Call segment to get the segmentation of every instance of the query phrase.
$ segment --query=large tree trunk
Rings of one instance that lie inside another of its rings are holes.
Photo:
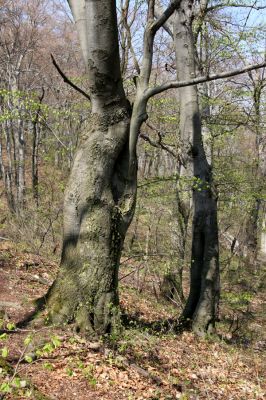
[[[128,144],[131,110],[124,93],[120,71],[115,1],[105,0],[98,2],[90,0],[80,2],[74,1],[70,3],[75,20],[81,24],[81,13],[85,11],[87,22],[85,36],[81,26],[78,26],[80,39],[86,49],[83,53],[88,69],[92,107],[92,117],[89,129],[83,133],[79,143],[65,196],[64,211],[64,235],[62,256],[59,274],[49,293],[48,304],[51,320],[56,323],[74,320],[80,330],[102,334],[110,331],[118,325],[118,270],[120,255],[126,232],[134,213],[136,194],[136,169],[128,178],[129,164]]]
[[[212,331],[217,317],[217,311],[219,296],[219,262],[217,216],[217,205],[215,191],[213,187],[211,168],[207,161],[202,142],[202,132],[197,87],[192,86],[179,89],[180,105],[180,129],[182,152],[184,164],[181,171],[181,180],[187,184],[189,180],[193,191],[192,201],[193,207],[192,238],[191,271],[190,292],[182,317],[182,322],[191,324],[194,331],[200,334]],[[182,1],[180,10],[175,13],[174,20],[174,37],[176,50],[177,77],[181,81],[195,78],[195,60],[196,56],[192,28],[192,21],[191,10],[193,1]],[[182,206],[183,210],[189,210],[191,198],[187,195],[188,191],[184,191],[185,195],[181,200],[182,193],[179,194],[179,201]]]

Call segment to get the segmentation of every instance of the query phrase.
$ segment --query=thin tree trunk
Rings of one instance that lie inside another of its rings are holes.
[[[255,187],[252,188],[253,192],[251,204],[249,208],[248,216],[245,228],[245,243],[247,251],[248,260],[250,264],[256,261],[259,251],[259,236],[261,231],[260,218],[262,212],[262,208],[263,200],[262,202],[266,171],[265,154],[265,138],[263,134],[263,129],[261,117],[261,97],[263,85],[263,80],[259,79],[258,82],[254,80],[252,73],[249,74],[253,84],[253,97],[255,113],[254,119],[255,131],[255,140],[256,162],[253,174],[255,182]]]
[[[35,201],[38,208],[39,202],[39,192],[38,188],[39,184],[39,175],[38,171],[39,155],[39,145],[40,129],[37,125],[37,123],[33,123],[33,127],[32,132],[33,130],[32,147],[32,185],[33,197]]]
[[[24,124],[23,122],[20,118],[17,123],[17,128],[15,133],[15,137],[17,156],[17,180],[16,184],[17,194],[17,200],[16,209],[18,213],[20,213],[24,207],[25,187],[25,149],[24,128]]]
[[[261,218],[262,220],[261,227],[260,244],[260,254],[264,261],[265,259],[266,261],[266,209],[265,204],[263,208],[262,206],[262,214]]]
[[[2,133],[0,130],[0,178],[1,180],[4,179],[5,174],[5,170],[3,162],[3,149],[2,151],[3,146],[2,141]]]
[[[41,104],[44,97],[44,88],[39,99],[39,105],[34,119],[32,123],[32,186],[33,196],[35,200],[37,206],[38,208],[39,202],[39,192],[38,188],[39,182],[39,152],[40,130],[40,126],[38,122],[41,109]]]
[[[4,127],[6,146],[6,151],[7,165],[5,169],[4,180],[7,199],[8,205],[11,212],[15,212],[16,208],[14,192],[14,174],[12,158],[13,160],[12,150],[11,135],[10,122],[5,120]]]

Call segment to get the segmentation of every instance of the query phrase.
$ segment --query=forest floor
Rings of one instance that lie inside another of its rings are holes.
[[[167,331],[163,329],[163,321],[177,316],[178,310],[160,298],[148,288],[139,289],[134,286],[131,270],[132,265],[123,268],[123,275],[129,277],[121,280],[120,301],[128,320],[128,325],[119,337],[112,336],[107,340],[89,341],[76,334],[71,326],[56,328],[45,326],[38,326],[38,318],[35,327],[29,326],[19,329],[15,325],[33,310],[33,300],[45,294],[56,274],[56,263],[39,256],[20,251],[11,242],[3,241],[0,245],[0,306],[2,330],[0,337],[0,375],[1,399],[47,399],[51,400],[116,399],[173,399],[194,400],[199,399],[246,400],[265,399],[266,394],[265,377],[265,351],[266,347],[265,328],[265,299],[261,292],[250,298],[246,296],[248,307],[231,310],[229,305],[234,303],[229,291],[225,297],[232,302],[221,302],[221,320],[229,322],[218,324],[219,338],[199,338],[188,332],[177,334],[171,331],[170,324]]]

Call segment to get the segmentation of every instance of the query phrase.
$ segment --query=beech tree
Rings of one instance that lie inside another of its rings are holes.
[[[201,115],[197,86],[190,86],[179,89],[180,117],[180,132],[183,162],[179,176],[189,178],[192,182],[193,198],[193,211],[192,236],[190,292],[182,316],[183,322],[192,321],[193,329],[199,334],[212,331],[217,317],[217,311],[220,287],[219,282],[219,253],[217,211],[217,195],[213,184],[211,167],[208,163],[203,145]],[[173,30],[176,53],[176,66],[178,78],[183,80],[190,79],[196,76],[196,63],[197,57],[196,53],[195,38],[192,27],[193,18],[195,17],[194,0],[182,1],[180,8],[175,14],[173,22]],[[179,205],[185,218],[189,219],[190,201],[189,195],[184,199],[179,193]]]
[[[186,75],[178,81],[171,81],[155,87],[150,87],[150,77],[152,68],[154,39],[157,32],[181,4],[181,0],[170,1],[169,6],[155,19],[155,0],[148,0],[147,19],[144,35],[142,61],[138,76],[135,80],[136,90],[133,106],[128,101],[124,91],[120,67],[117,21],[115,0],[68,0],[76,24],[89,83],[89,93],[85,96],[90,97],[92,114],[89,128],[83,131],[80,138],[68,184],[65,192],[64,213],[64,232],[60,271],[47,296],[50,319],[55,323],[75,321],[78,330],[100,333],[107,333],[119,326],[118,273],[120,256],[126,232],[134,214],[136,199],[137,175],[137,158],[136,147],[141,126],[147,118],[147,102],[151,97],[168,89],[189,86],[208,80],[224,77],[226,73],[204,77],[196,77],[191,79],[191,75]],[[194,233],[200,237],[195,250],[199,255],[200,264],[204,263],[207,250],[208,261],[196,271],[197,277],[215,260],[209,253],[210,248],[217,250],[212,242],[209,249],[205,248],[202,227],[203,222],[200,212],[199,220],[194,223],[200,229]],[[199,171],[194,171],[204,182],[209,182],[209,171],[203,157],[199,130],[189,151],[197,151],[199,163],[193,166]],[[198,203],[215,206],[208,190],[196,195]],[[192,110],[190,123],[196,128],[200,126],[197,110]],[[213,241],[211,229],[218,229],[212,219],[205,233]],[[205,295],[209,296],[208,275],[205,271],[206,280],[199,283],[206,286]],[[254,69],[253,65],[243,70]],[[229,74],[244,72],[238,70]],[[196,278],[197,292],[199,284]]]

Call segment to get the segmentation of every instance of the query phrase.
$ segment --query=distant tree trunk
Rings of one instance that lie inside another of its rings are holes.
[[[193,208],[191,265],[190,293],[181,318],[183,322],[191,324],[194,331],[200,335],[213,330],[217,316],[220,286],[219,281],[219,260],[217,214],[217,204],[215,191],[213,185],[211,169],[207,161],[202,142],[202,131],[197,86],[191,86],[179,89],[180,105],[180,130],[183,161],[181,176],[186,181],[190,180],[190,186],[193,190],[192,200]],[[193,0],[181,2],[180,10],[176,11],[173,22],[176,57],[177,75],[179,80],[188,80],[195,78],[195,65],[196,53],[192,28],[192,16],[191,12]],[[183,210],[182,214],[185,218],[185,223],[190,207],[190,197],[187,192],[179,193],[179,204]]]
[[[14,177],[13,158],[12,149],[11,128],[10,121],[5,121],[3,125],[3,129],[5,140],[6,166],[2,157],[2,164],[4,182],[6,195],[8,206],[11,212],[15,212],[16,208],[14,190],[15,190]]]
[[[32,123],[32,185],[33,197],[35,201],[38,208],[39,202],[39,153],[40,131],[41,127],[40,129],[39,119],[41,108],[41,104],[43,100],[44,96],[44,89],[39,99],[39,105],[34,119]]]
[[[263,258],[265,261],[266,257],[266,209],[265,204],[263,208],[262,206],[262,213],[261,220],[262,218],[261,227],[260,245],[260,254]]]
[[[17,80],[17,72],[16,74],[10,66],[10,79],[8,83],[9,89],[8,94],[3,102],[3,109],[8,113],[13,113],[17,114],[17,118],[12,118],[8,116],[4,122],[3,126],[6,142],[6,159],[7,165],[5,175],[5,188],[9,207],[12,212],[20,213],[24,207],[25,185],[25,151],[24,128],[24,122],[21,116],[21,106],[19,96],[19,90]],[[18,62],[18,69],[20,65],[20,62]]]
[[[93,0],[82,1],[69,1],[77,26],[89,77],[92,112],[90,128],[82,133],[78,146],[65,195],[64,210],[64,236],[60,272],[48,295],[48,307],[51,319],[55,323],[66,321],[75,321],[78,329],[101,334],[115,329],[118,318],[118,270],[120,255],[126,232],[134,213],[136,194],[136,167],[128,178],[129,163],[128,145],[131,109],[124,93],[120,70],[115,0],[103,0],[97,3]]]
[[[247,220],[245,226],[245,237],[244,241],[247,258],[249,262],[253,262],[256,260],[258,251],[259,229],[259,218],[261,206],[261,199],[255,195],[252,199],[250,208],[248,214]]]
[[[5,174],[4,169],[3,158],[2,143],[2,135],[0,131],[0,179],[2,180],[4,176],[4,172]]]
[[[24,207],[25,195],[25,150],[24,127],[24,123],[20,118],[17,122],[17,126],[15,126],[15,130],[14,134],[15,140],[15,146],[17,165],[15,165],[16,169],[16,205],[16,209],[17,213],[20,213]]]
[[[40,128],[37,123],[33,123],[32,130],[32,135],[33,133],[32,140],[32,185],[33,197],[35,200],[37,207],[39,204],[39,192],[38,188],[39,184],[39,174],[38,170],[39,156],[39,146],[40,132]]]
[[[264,79],[254,79],[251,71],[249,75],[250,76],[253,86],[254,117],[255,135],[255,166],[253,170],[253,174],[255,185],[252,189],[253,191],[252,198],[248,213],[248,216],[245,228],[245,236],[244,243],[246,247],[248,259],[251,264],[256,260],[260,249],[259,248],[260,235],[262,230],[262,226],[259,219],[263,219],[263,207],[262,209],[263,201],[263,192],[265,185],[266,168],[265,145],[265,136],[263,130],[261,111],[261,101],[262,89],[266,84]]]

